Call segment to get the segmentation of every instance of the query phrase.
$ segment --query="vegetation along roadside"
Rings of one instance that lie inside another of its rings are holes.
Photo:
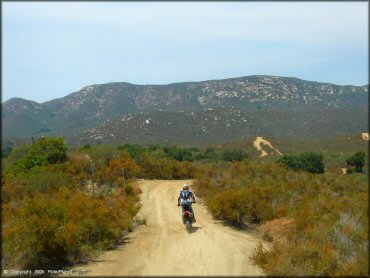
[[[283,156],[278,159],[256,159],[242,149],[207,146],[191,147],[125,144],[120,146],[108,145],[87,145],[68,150],[63,138],[41,138],[36,142],[6,151],[2,159],[3,267],[19,269],[45,269],[65,266],[85,261],[119,242],[124,234],[132,230],[136,224],[145,222],[137,218],[137,213],[140,209],[139,196],[140,191],[135,182],[135,178],[160,179],[182,179],[195,178],[195,193],[202,197],[213,216],[241,228],[252,223],[258,225],[261,235],[272,243],[269,249],[258,246],[250,259],[269,275],[366,275],[368,268],[368,182],[366,171],[368,157],[362,152],[355,152],[344,161],[349,168],[349,176],[328,171],[324,164],[325,158],[322,154],[307,152]]]

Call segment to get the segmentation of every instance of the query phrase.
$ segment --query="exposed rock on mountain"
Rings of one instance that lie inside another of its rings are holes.
[[[151,138],[177,142],[197,140],[203,137],[202,142],[208,140],[222,141],[246,135],[263,136],[263,132],[288,136],[296,136],[306,132],[315,137],[324,137],[329,135],[329,130],[339,135],[360,132],[367,129],[368,86],[343,86],[302,80],[295,78],[268,76],[250,76],[237,78],[199,82],[176,83],[167,85],[135,85],[121,82],[88,86],[65,97],[40,104],[22,99],[12,99],[3,103],[3,137],[21,137],[45,135],[62,135],[77,141],[146,142]],[[187,133],[187,140],[182,138]]]

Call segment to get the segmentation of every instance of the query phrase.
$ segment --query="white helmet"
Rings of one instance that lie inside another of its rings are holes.
[[[189,185],[187,183],[183,185],[183,190],[189,190]]]

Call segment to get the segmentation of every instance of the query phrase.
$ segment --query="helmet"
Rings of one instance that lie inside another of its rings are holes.
[[[184,184],[183,186],[183,190],[189,190],[189,185],[188,184]]]

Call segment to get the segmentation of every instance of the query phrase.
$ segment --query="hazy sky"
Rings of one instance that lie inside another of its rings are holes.
[[[2,2],[3,75],[2,102],[15,96],[41,102],[64,96],[88,85],[119,81],[140,84],[165,84],[175,82],[209,80],[260,74],[267,75],[292,76],[304,79],[339,84],[363,85],[368,83],[368,2],[215,2],[112,2],[108,3],[98,2]]]

